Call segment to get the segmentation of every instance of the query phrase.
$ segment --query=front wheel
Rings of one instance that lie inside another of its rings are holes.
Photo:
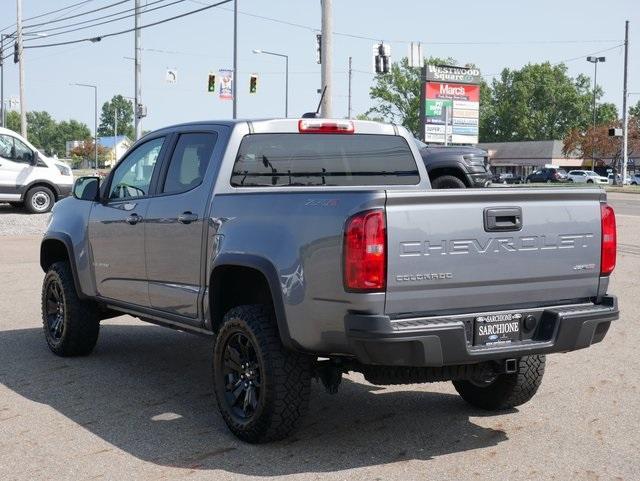
[[[80,300],[76,291],[70,267],[67,262],[56,262],[50,266],[43,282],[41,302],[43,326],[46,341],[51,351],[60,356],[78,356],[90,354],[96,344],[99,332],[99,319],[94,302]]]
[[[443,175],[433,180],[432,185],[432,189],[449,189],[466,188],[465,184],[462,180],[457,177],[450,175]]]
[[[464,400],[473,406],[488,410],[505,410],[521,405],[529,401],[536,393],[542,381],[545,369],[546,359],[544,355],[533,355],[519,359],[517,371],[511,374],[502,374],[489,381],[452,381],[456,390]]]
[[[308,406],[312,368],[311,358],[288,350],[281,343],[273,313],[270,307],[259,305],[246,305],[231,309],[225,316],[215,341],[213,361],[214,390],[222,417],[231,431],[242,440],[252,443],[266,442],[282,439],[292,432]]]
[[[35,186],[28,191],[25,197],[25,205],[28,211],[32,213],[45,213],[50,211],[55,202],[55,197],[52,191],[48,187],[42,186]]]

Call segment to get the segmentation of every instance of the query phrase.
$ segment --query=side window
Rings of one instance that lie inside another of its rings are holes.
[[[5,135],[0,135],[0,157],[10,160],[13,160],[13,138],[9,136]]]
[[[22,142],[14,137],[14,147],[15,161],[17,162],[30,164],[33,160],[34,156],[34,152]]]
[[[114,171],[108,195],[108,199],[122,199],[148,196],[152,175],[164,141],[164,137],[160,137],[149,141],[139,146],[127,156],[125,160]]]
[[[170,161],[164,184],[162,191],[164,193],[176,194],[188,191],[196,187],[201,184],[210,161],[211,156],[217,139],[217,133],[187,133],[180,135]]]

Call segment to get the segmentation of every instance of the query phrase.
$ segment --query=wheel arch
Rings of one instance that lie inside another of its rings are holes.
[[[427,171],[431,182],[440,177],[446,175],[450,175],[456,177],[464,183],[467,188],[471,186],[465,173],[462,169],[458,167],[448,166],[435,166]]]
[[[224,315],[230,308],[244,304],[261,304],[267,301],[271,303],[273,307],[280,338],[284,346],[290,349],[298,349],[297,345],[290,335],[277,271],[274,265],[266,258],[259,256],[243,254],[229,254],[219,254],[214,263],[208,284],[208,295],[206,301],[208,305],[207,327],[213,331],[217,331]]]
[[[53,183],[47,180],[39,179],[31,182],[20,188],[21,200],[23,203],[26,199],[26,194],[34,187],[41,186],[46,187],[51,190],[54,196],[54,202],[58,201],[60,197],[60,192],[58,187]]]
[[[40,250],[40,265],[45,274],[54,262],[65,261],[69,263],[72,274],[74,285],[79,298],[83,298],[87,297],[82,292],[79,281],[73,248],[73,245],[69,236],[63,233],[48,233],[41,243]]]

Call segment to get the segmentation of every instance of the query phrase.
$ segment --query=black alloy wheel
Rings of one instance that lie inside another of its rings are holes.
[[[261,393],[261,369],[255,347],[251,339],[241,332],[235,332],[228,339],[224,348],[223,367],[223,373],[225,384],[225,400],[231,412],[238,418],[242,420],[249,420],[255,413],[259,404]]]
[[[64,333],[65,305],[63,290],[59,282],[55,279],[51,279],[46,289],[46,320],[49,336],[55,341],[59,341],[62,337]]]

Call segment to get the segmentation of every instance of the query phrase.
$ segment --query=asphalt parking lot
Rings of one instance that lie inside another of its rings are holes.
[[[61,359],[49,353],[40,329],[40,287],[43,276],[38,264],[39,234],[46,224],[47,215],[30,216],[0,205],[0,480],[61,480],[260,479],[271,477],[294,479],[415,480],[637,480],[640,469],[640,335],[638,328],[640,281],[640,195],[610,194],[618,219],[619,258],[609,291],[619,296],[622,315],[603,342],[585,350],[549,357],[545,379],[534,400],[510,412],[493,415],[466,406],[449,383],[381,388],[366,383],[360,375],[349,375],[338,394],[331,397],[315,384],[309,413],[297,434],[284,442],[258,446],[244,444],[230,434],[217,411],[210,381],[211,344],[209,340],[146,324],[124,315],[104,322],[95,352],[87,358]]]

